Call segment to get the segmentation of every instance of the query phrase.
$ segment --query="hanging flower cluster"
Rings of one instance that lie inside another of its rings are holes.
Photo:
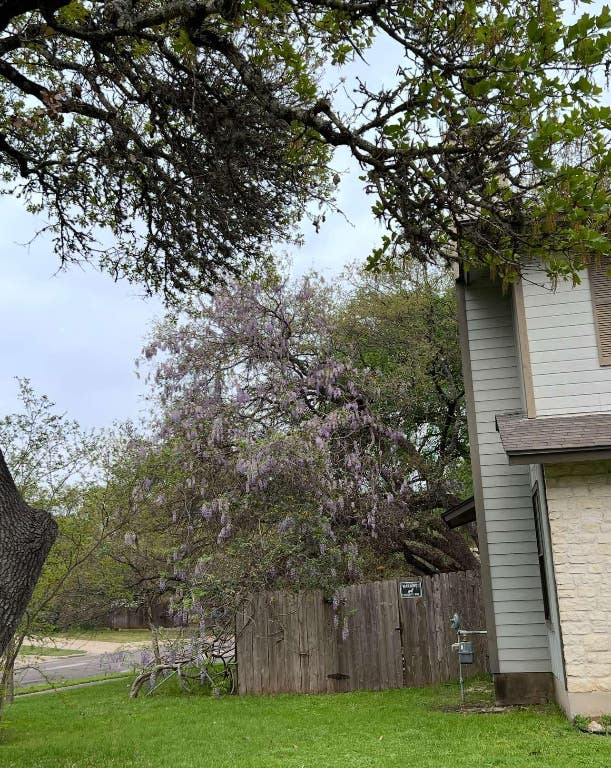
[[[341,585],[361,580],[375,558],[410,553],[411,565],[422,561],[431,568],[456,567],[456,557],[465,554],[451,548],[431,511],[446,504],[450,490],[445,478],[432,474],[417,433],[403,429],[400,415],[384,416],[376,409],[376,371],[356,366],[336,352],[333,334],[333,292],[319,279],[311,275],[295,286],[277,277],[246,284],[235,281],[221,288],[213,298],[191,299],[179,312],[158,324],[142,355],[157,410],[154,435],[144,451],[141,444],[133,455],[142,468],[133,503],[158,520],[164,519],[173,548],[159,582],[160,592],[172,591],[172,608],[179,621],[199,622],[209,627],[217,610],[239,603],[247,594],[265,589],[319,587],[331,594]]]

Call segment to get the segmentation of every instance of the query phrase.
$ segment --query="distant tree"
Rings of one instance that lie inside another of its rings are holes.
[[[158,454],[150,451],[150,440],[131,431],[122,433],[107,467],[104,482],[87,496],[81,512],[90,524],[107,531],[103,544],[93,552],[85,568],[80,568],[68,581],[61,604],[54,603],[60,625],[96,623],[106,619],[117,607],[126,606],[142,610],[152,628],[157,626],[157,614],[172,590],[159,589],[160,576],[167,572],[168,558],[178,547],[176,532],[166,516],[160,513],[159,504],[151,504],[145,492],[149,476],[162,477],[170,490],[182,477],[172,465],[173,452],[166,448]]]
[[[448,478],[469,474],[469,451],[454,286],[448,272],[412,267],[407,271],[373,277],[362,271],[355,275],[353,285],[334,313],[330,330],[334,345],[334,354],[375,380],[375,411],[412,435],[420,452],[430,457],[437,473]]]

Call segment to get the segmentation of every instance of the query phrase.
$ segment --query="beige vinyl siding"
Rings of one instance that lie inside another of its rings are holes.
[[[523,398],[514,331],[512,303],[509,295],[503,295],[498,287],[484,281],[467,286],[465,294],[477,436],[481,470],[483,499],[500,672],[550,672],[550,663],[537,558],[537,550],[531,499],[529,466],[509,465],[496,429],[495,416],[500,413],[522,410]]]
[[[531,624],[531,621],[523,624],[515,623],[507,626],[504,633],[504,638],[514,637],[519,638],[512,647],[520,647],[520,644],[523,642],[521,638],[537,637],[543,637],[547,639],[547,633],[543,628],[539,627],[534,628]],[[535,614],[534,617],[538,623],[539,618],[539,614]]]
[[[589,277],[587,270],[580,272],[581,285],[560,282],[554,291],[543,270],[534,265],[527,269],[522,283],[536,415],[541,416],[564,415],[611,411],[611,367],[601,367]]]

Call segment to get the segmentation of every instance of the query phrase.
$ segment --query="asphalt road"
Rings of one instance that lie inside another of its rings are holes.
[[[104,653],[88,653],[76,656],[60,657],[22,657],[18,663],[15,672],[15,688],[43,683],[56,682],[90,677],[112,672],[128,671],[139,664],[140,658],[140,651],[129,651],[122,654],[124,659],[117,659],[114,654]]]

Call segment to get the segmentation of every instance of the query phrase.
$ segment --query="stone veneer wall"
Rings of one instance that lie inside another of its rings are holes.
[[[572,693],[601,692],[611,694],[611,461],[547,465],[545,468],[547,499],[567,681],[567,692]]]

